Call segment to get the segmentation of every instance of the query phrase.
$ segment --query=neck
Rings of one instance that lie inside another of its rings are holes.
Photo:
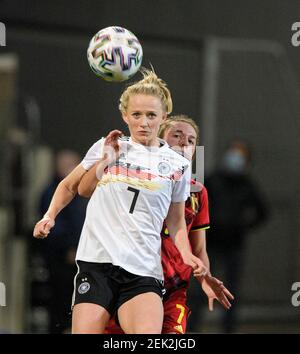
[[[132,141],[139,144],[150,147],[151,146],[155,147],[159,147],[160,145],[158,138],[155,138],[151,140],[147,140],[141,141],[132,136],[131,137]]]

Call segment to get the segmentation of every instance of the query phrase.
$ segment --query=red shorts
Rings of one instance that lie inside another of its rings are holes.
[[[124,333],[120,326],[116,323],[115,318],[115,316],[113,316],[110,320],[108,324],[105,329],[105,334],[124,334]]]
[[[187,289],[185,288],[181,288],[174,291],[172,291],[168,298],[164,302],[164,319],[162,333],[165,334],[172,333],[181,334],[185,334],[187,324],[187,320],[191,312],[189,308],[187,307],[186,303],[187,297],[186,293]]]

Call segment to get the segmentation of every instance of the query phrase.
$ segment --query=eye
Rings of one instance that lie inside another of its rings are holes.
[[[138,112],[134,112],[133,111],[132,116],[137,117],[139,117],[140,113]]]
[[[156,113],[152,112],[148,114],[148,116],[151,120],[152,117],[152,119],[156,117],[157,116]]]
[[[193,140],[189,140],[189,142],[191,145],[195,145],[195,141]]]

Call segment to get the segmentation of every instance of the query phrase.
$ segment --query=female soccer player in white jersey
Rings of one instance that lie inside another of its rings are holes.
[[[189,286],[192,271],[191,267],[184,264],[177,248],[176,248],[166,227],[163,227],[161,234],[162,240],[161,255],[164,274],[164,285],[166,292],[164,295],[164,317],[162,334],[182,334],[186,333],[187,321],[191,312],[187,304],[187,290]],[[186,226],[193,254],[200,258],[208,269],[210,267],[208,254],[206,250],[206,229],[209,228],[209,218],[208,195],[205,186],[195,180],[191,180],[191,192],[189,197],[185,203],[185,212]],[[196,150],[196,146],[199,139],[199,129],[194,120],[185,115],[170,116],[161,126],[158,136],[163,139],[174,149],[191,160]],[[198,278],[203,290],[206,294],[208,298],[209,309],[213,311],[213,303],[216,299],[222,304],[225,309],[230,309],[233,297],[220,280],[209,275]],[[106,329],[106,334],[122,334],[124,333],[116,322],[112,317]]]
[[[82,162],[58,188],[44,218],[35,226],[34,237],[45,237],[54,224],[54,220],[59,211],[70,201],[77,190],[79,181],[84,185],[89,185],[93,193],[89,203],[76,257],[78,268],[78,273],[75,279],[74,302],[72,328],[72,333],[102,333],[111,315],[117,311],[120,324],[125,333],[161,333],[163,319],[162,288],[163,275],[160,254],[161,241],[160,234],[164,218],[185,263],[193,267],[196,275],[206,270],[201,261],[192,254],[189,247],[184,216],[184,203],[189,195],[190,168],[188,160],[174,151],[163,141],[156,137],[160,126],[172,109],[171,95],[165,83],[150,71],[143,71],[144,79],[128,87],[123,93],[120,99],[120,110],[130,132],[130,138],[119,139],[121,131],[113,131],[105,139],[101,139],[93,145]]]

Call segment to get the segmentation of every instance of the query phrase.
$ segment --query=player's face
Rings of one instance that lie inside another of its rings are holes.
[[[131,96],[130,96],[126,113],[122,115],[124,120],[128,125],[132,140],[138,143],[149,146],[158,146],[158,140],[157,136],[159,128],[164,119],[166,119],[166,112],[163,110],[161,101],[158,97],[150,95],[140,94],[136,94]]]
[[[166,140],[169,145],[175,150],[180,152],[184,154],[184,156],[191,160],[195,151],[196,147],[197,134],[194,128],[190,124],[183,122],[177,122],[172,124],[172,125],[165,133],[163,139]]]

